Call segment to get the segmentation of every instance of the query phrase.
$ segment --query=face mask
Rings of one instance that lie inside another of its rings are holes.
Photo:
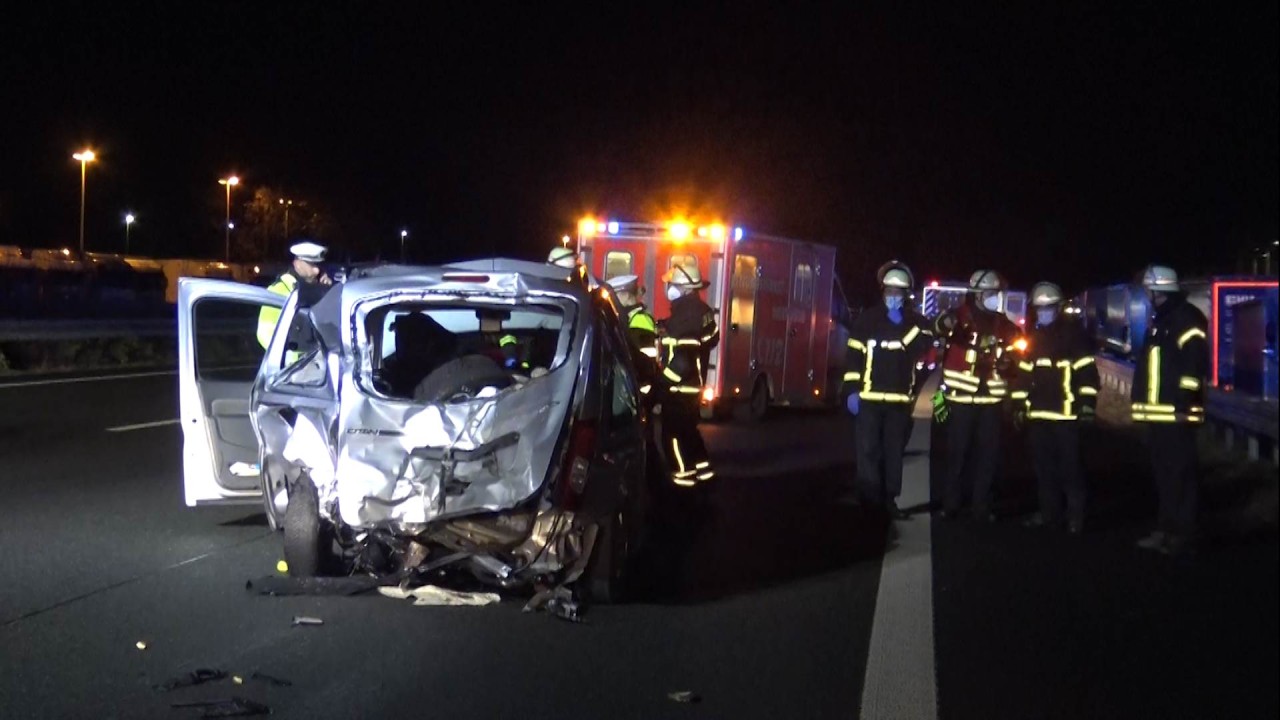
[[[889,310],[894,311],[901,310],[904,303],[904,298],[900,296],[885,296],[884,301],[885,305]]]
[[[982,303],[983,307],[990,311],[995,312],[999,311],[1000,299],[998,294],[993,294],[983,298]]]
[[[1056,317],[1057,311],[1053,308],[1038,308],[1036,311],[1037,321],[1039,325],[1046,326],[1052,323]]]
[[[673,302],[683,296],[682,290],[675,286],[668,286],[666,292],[666,296],[669,301]]]

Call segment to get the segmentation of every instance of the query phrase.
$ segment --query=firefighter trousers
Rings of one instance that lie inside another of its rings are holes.
[[[1040,514],[1046,523],[1062,522],[1065,501],[1066,519],[1074,523],[1083,522],[1085,509],[1086,489],[1081,463],[1079,422],[1074,421],[1031,420],[1027,425],[1027,435],[1037,482]]]
[[[691,399],[669,395],[662,403],[661,417],[662,445],[667,458],[672,480],[679,486],[691,486],[714,477],[706,447],[698,427],[699,419],[699,406],[696,398]]]
[[[967,491],[971,491],[972,508],[975,517],[984,517],[990,512],[991,494],[1001,446],[1002,404],[980,404],[948,403],[949,415],[947,422],[947,459],[944,508],[948,513],[957,513],[963,505]]]
[[[1198,464],[1197,431],[1199,426],[1185,423],[1153,424],[1149,428],[1148,435],[1158,500],[1158,512],[1157,529],[1176,536],[1189,537],[1195,530],[1198,507]]]
[[[862,404],[856,420],[856,436],[858,492],[872,502],[887,503],[896,500],[901,491],[903,470],[904,439],[911,421],[911,405],[907,403],[889,403],[868,401]]]

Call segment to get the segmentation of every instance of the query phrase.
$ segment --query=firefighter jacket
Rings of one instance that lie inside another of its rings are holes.
[[[664,324],[665,333],[660,342],[662,349],[662,379],[671,392],[696,396],[702,392],[706,369],[709,364],[711,351],[719,341],[720,334],[715,312],[693,292],[671,302],[671,314]]]
[[[1198,423],[1204,421],[1204,400],[1206,379],[1210,358],[1205,316],[1181,294],[1174,294],[1155,310],[1154,321],[1137,360],[1132,387],[1132,419],[1137,422]]]
[[[927,329],[925,319],[909,307],[904,308],[902,322],[896,325],[889,319],[888,310],[883,306],[864,311],[853,324],[847,344],[845,372],[843,379],[845,383],[844,394],[859,393],[861,401],[892,403],[911,403],[914,398],[917,362],[931,344],[931,334]]]
[[[943,383],[947,400],[954,403],[983,405],[1000,403],[1010,394],[1009,380],[1016,375],[1019,347],[1026,346],[1020,328],[1002,313],[988,311],[971,303],[967,303],[954,312],[940,315],[936,326],[938,335],[946,340],[947,344],[943,361]]]
[[[1019,371],[1011,397],[1024,402],[1029,420],[1072,421],[1095,410],[1098,391],[1098,375],[1092,344],[1084,330],[1079,324],[1060,318],[1046,326],[1035,328],[1030,335],[1028,347],[1018,365]]]

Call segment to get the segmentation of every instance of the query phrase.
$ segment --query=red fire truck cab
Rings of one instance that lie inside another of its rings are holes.
[[[849,323],[848,305],[835,274],[835,248],[825,245],[759,234],[741,228],[718,225],[697,226],[682,222],[636,223],[586,219],[579,224],[578,251],[590,274],[605,281],[618,275],[636,275],[645,292],[644,302],[659,321],[670,314],[661,277],[676,265],[696,265],[707,285],[703,299],[718,313],[721,341],[712,353],[702,397],[704,419],[729,415],[758,421],[771,406],[830,407],[837,405]]]

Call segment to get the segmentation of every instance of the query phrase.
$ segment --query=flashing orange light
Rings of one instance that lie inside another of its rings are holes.
[[[715,224],[710,227],[710,237],[714,240],[723,240],[726,235],[726,230],[725,226],[719,224]]]
[[[1023,353],[1027,351],[1029,347],[1029,343],[1026,338],[1018,338],[1014,343],[1014,347],[1018,352]]]
[[[668,233],[671,238],[675,240],[684,240],[689,238],[691,229],[687,223],[681,222],[673,222],[668,227]]]
[[[715,392],[714,388],[708,387],[703,389],[702,397],[703,401],[709,403],[715,401]]]
[[[584,218],[579,222],[578,229],[580,235],[590,237],[596,232],[597,223],[593,218]]]

